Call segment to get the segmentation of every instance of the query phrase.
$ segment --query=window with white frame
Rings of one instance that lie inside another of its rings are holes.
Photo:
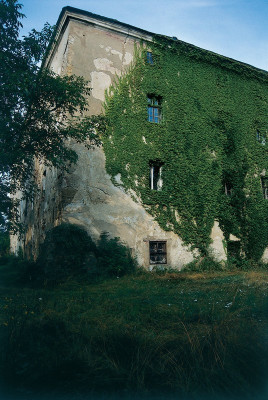
[[[157,160],[155,161],[150,161],[149,165],[150,167],[150,189],[153,190],[161,190],[163,185],[162,174],[163,168],[163,164],[161,161]]]

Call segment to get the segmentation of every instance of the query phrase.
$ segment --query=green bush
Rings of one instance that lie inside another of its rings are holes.
[[[1,285],[8,287],[11,285],[20,285],[25,283],[26,280],[28,283],[31,278],[31,274],[30,272],[36,268],[36,264],[33,261],[25,259],[19,256],[11,255],[7,255],[0,257],[0,279]]]
[[[207,256],[208,257],[200,257],[196,259],[188,264],[183,268],[183,271],[221,271],[226,269],[224,264],[221,263],[216,261],[211,257]]]
[[[115,238],[109,239],[107,232],[103,232],[100,237],[98,242],[97,257],[97,263],[100,273],[110,276],[118,276],[118,277],[134,272],[136,265],[136,261],[131,257],[130,249],[120,242],[119,238]]]
[[[57,283],[62,281],[69,277],[79,275],[84,273],[91,267],[88,264],[88,258],[91,254],[96,252],[96,247],[89,235],[84,229],[78,226],[70,224],[63,224],[54,228],[48,232],[45,240],[40,250],[40,254],[37,263],[37,273],[41,273],[42,278],[49,283]]]
[[[78,226],[70,224],[63,224],[48,231],[45,241],[41,247],[40,251],[40,255],[37,262],[29,272],[32,279],[36,281],[41,280],[46,284],[56,284],[64,281],[69,278],[82,276],[88,278],[121,276],[134,271],[136,264],[131,256],[129,248],[120,242],[119,238],[115,238],[109,239],[107,233],[102,233],[96,246],[91,238],[85,230]]]

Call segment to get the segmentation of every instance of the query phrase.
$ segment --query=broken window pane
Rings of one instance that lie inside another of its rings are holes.
[[[151,241],[149,242],[150,260],[150,264],[166,264],[167,262],[166,242],[167,241]]]

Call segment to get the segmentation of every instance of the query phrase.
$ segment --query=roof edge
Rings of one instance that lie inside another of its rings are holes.
[[[238,73],[242,73],[241,69],[252,73],[254,71],[258,75],[263,77],[267,75],[268,73],[267,71],[254,66],[243,62],[214,52],[183,41],[179,39],[175,40],[171,37],[155,33],[118,21],[118,20],[106,17],[87,11],[73,7],[69,6],[62,7],[62,9],[57,21],[56,26],[57,31],[62,24],[62,20],[65,14],[76,14],[94,19],[94,20],[103,22],[109,29],[109,25],[114,25],[115,29],[121,27],[126,30],[131,31],[129,34],[137,32],[139,38],[148,41],[152,41],[154,37],[158,37],[171,42],[174,43],[174,41],[180,45],[187,46],[190,48],[195,50],[201,54],[206,54],[215,57],[215,61],[220,60],[224,61],[226,67],[228,68],[228,63],[233,71],[235,66],[239,66],[239,70],[237,70]],[[73,16],[69,15],[70,19]]]

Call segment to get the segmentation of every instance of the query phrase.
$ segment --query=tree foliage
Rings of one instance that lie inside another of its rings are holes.
[[[17,0],[0,0],[0,118],[1,122],[0,137],[0,178],[1,224],[5,221],[5,216],[14,217],[14,199],[8,194],[13,194],[20,190],[24,196],[30,196],[33,191],[32,168],[34,157],[48,165],[66,168],[68,162],[75,162],[77,158],[75,151],[68,147],[66,138],[72,138],[79,142],[84,142],[89,146],[93,143],[98,145],[99,141],[94,129],[96,120],[92,120],[88,117],[82,118],[82,114],[86,109],[88,97],[90,93],[88,83],[84,78],[73,75],[58,76],[45,65],[41,66],[41,62],[46,54],[49,43],[52,43],[54,28],[47,23],[40,33],[33,29],[28,36],[20,38],[21,21],[24,16],[21,12],[22,6]]]

